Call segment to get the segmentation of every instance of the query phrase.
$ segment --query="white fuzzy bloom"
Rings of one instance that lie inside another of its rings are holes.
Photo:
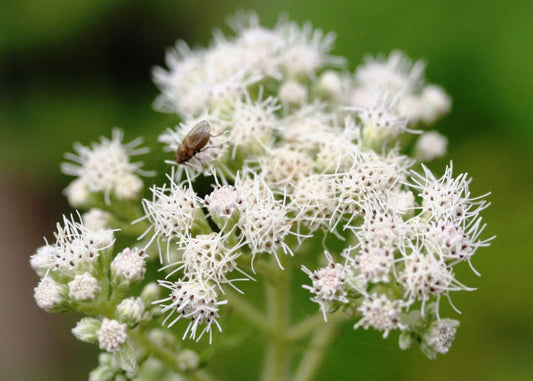
[[[188,233],[195,225],[195,219],[203,215],[199,201],[200,200],[192,188],[177,184],[170,176],[170,188],[166,184],[162,187],[152,187],[152,201],[145,199],[142,202],[146,217],[152,225],[144,234],[153,231],[153,239],[158,238],[168,241],[177,238]]]
[[[277,98],[269,97],[262,101],[260,100],[254,102],[249,99],[237,103],[229,121],[227,122],[229,129],[229,140],[234,146],[232,156],[235,156],[235,152],[237,148],[243,148],[245,152],[256,152],[261,149],[263,144],[267,144],[270,140],[274,130],[278,125],[279,121],[275,114],[280,107],[277,102]]]
[[[45,245],[37,249],[35,254],[30,257],[30,264],[32,268],[39,276],[43,277],[47,271],[53,263],[53,259],[55,256],[55,246]]]
[[[388,194],[392,191],[398,190],[405,181],[407,173],[407,169],[411,166],[413,162],[405,156],[398,155],[393,150],[385,157],[380,157],[372,151],[362,151],[354,160],[354,165],[347,173],[339,173],[337,179],[337,184],[340,194],[339,212],[352,214],[351,220],[364,211],[365,206],[368,202],[381,204],[387,202]]]
[[[440,86],[432,85],[426,85],[422,90],[421,96],[421,100],[423,107],[425,111],[424,114],[423,121],[429,124],[433,122],[440,117],[445,114],[450,110],[451,106],[451,100],[444,90]]]
[[[63,225],[57,224],[57,230],[54,234],[56,242],[53,246],[52,268],[53,268],[63,273],[70,274],[90,269],[100,254],[101,251],[106,249],[114,244],[113,230],[101,230],[95,231],[87,229],[82,223],[76,222],[73,218],[69,219],[65,216],[63,218]]]
[[[87,212],[82,215],[83,225],[88,229],[96,231],[103,229],[107,227],[112,217],[110,213],[96,208],[92,208]]]
[[[134,174],[127,174],[119,178],[118,178],[116,182],[115,193],[118,199],[131,200],[136,200],[139,196],[144,188],[144,184],[141,178]]]
[[[347,89],[349,86],[349,81],[341,76],[338,72],[331,70],[327,70],[323,72],[318,80],[317,89],[322,93],[333,100],[338,102],[343,101],[346,96]]]
[[[317,143],[317,153],[315,162],[315,166],[318,170],[329,173],[337,173],[347,171],[353,167],[355,159],[361,150],[360,128],[355,122],[353,118],[345,117],[344,128],[330,128],[328,131],[318,132],[311,136]]]
[[[326,104],[314,102],[315,103],[304,105],[299,109],[284,118],[280,123],[283,140],[291,144],[308,148],[314,148],[318,142],[322,140],[320,134],[331,131],[337,120],[336,115],[326,111]]]
[[[91,190],[90,189],[86,182],[79,178],[73,181],[65,188],[64,193],[70,205],[75,208],[82,207],[89,201],[92,196]]]
[[[198,235],[195,237],[188,237],[180,242],[180,248],[182,252],[181,260],[177,263],[182,265],[177,269],[183,269],[186,275],[191,278],[213,281],[219,285],[222,283],[229,283],[232,281],[227,279],[227,273],[237,269],[236,259],[240,256],[240,246],[238,245],[228,249],[224,244],[229,236],[218,233]]]
[[[349,109],[357,112],[358,116],[362,123],[363,129],[362,135],[364,140],[370,143],[379,144],[395,139],[402,133],[407,132],[415,133],[418,131],[410,130],[407,126],[408,120],[398,112],[398,97],[388,97],[386,93],[376,93],[367,106],[359,107],[353,107]]]
[[[75,275],[74,279],[68,283],[69,297],[77,301],[89,301],[94,300],[101,289],[98,283],[98,280],[89,273],[84,273],[80,275]]]
[[[343,58],[328,55],[332,48],[335,38],[335,34],[330,32],[326,34],[320,29],[314,29],[310,23],[305,23],[301,28],[295,23],[286,23],[279,27],[282,34],[286,40],[286,44],[281,55],[281,67],[284,73],[290,78],[314,78],[317,71],[326,65],[341,66],[345,63]]]
[[[239,186],[235,185],[217,185],[211,193],[205,197],[203,204],[208,210],[211,216],[227,218],[231,216],[235,210],[239,210],[242,206],[244,201],[239,191]]]
[[[366,57],[364,65],[360,66],[356,69],[355,76],[356,83],[361,87],[373,89],[393,95],[400,93],[405,93],[416,92],[420,87],[423,81],[425,64],[420,61],[414,63],[400,51],[392,51],[387,58],[380,56],[374,58],[370,56]]]
[[[240,47],[219,38],[218,44],[211,50],[201,50],[193,52],[184,42],[178,42],[175,49],[168,52],[166,56],[168,71],[159,67],[153,70],[154,81],[162,92],[155,102],[155,108],[165,112],[175,112],[189,117],[197,116],[207,109],[226,111],[230,109],[245,96],[248,87],[259,81],[263,76],[258,73],[250,73],[247,69],[238,64],[243,62]]]
[[[416,207],[414,194],[410,191],[398,190],[393,190],[386,193],[386,198],[384,206],[386,210],[393,214],[403,215],[413,213]]]
[[[389,248],[373,247],[364,247],[361,254],[354,258],[354,262],[364,279],[370,282],[375,283],[384,282],[388,283],[390,280],[390,273],[393,266],[394,260],[393,250]]]
[[[336,206],[336,199],[334,179],[331,177],[315,174],[314,175],[303,177],[296,183],[293,193],[291,197],[292,203],[291,207],[295,210],[296,214],[295,221],[307,227],[310,231],[314,231],[320,228],[324,228],[329,231],[329,223],[334,213]]]
[[[114,276],[122,278],[128,282],[135,282],[143,279],[146,271],[146,260],[147,256],[143,251],[136,248],[126,248],[116,256],[111,263],[111,271]]]
[[[92,192],[103,192],[109,205],[111,192],[119,196],[127,195],[135,197],[139,194],[131,194],[134,187],[138,192],[140,179],[136,180],[133,189],[131,177],[135,174],[150,175],[150,173],[141,170],[142,162],[131,163],[129,157],[149,152],[147,148],[140,148],[143,139],[138,138],[126,144],[122,144],[123,132],[115,127],[111,139],[102,137],[100,143],[93,143],[89,148],[78,143],[73,146],[77,154],[65,154],[66,158],[75,163],[63,163],[61,167],[65,174],[76,176]],[[67,190],[67,194],[72,194],[75,190]],[[120,189],[125,186],[130,189]]]
[[[437,295],[438,297],[442,294],[446,294],[448,291],[456,289],[452,283],[454,279],[453,274],[443,260],[438,259],[432,255],[425,255],[415,252],[404,259],[405,268],[399,275],[399,280],[405,289],[406,294],[410,300],[422,300],[423,308],[425,304],[429,299],[431,295]]]
[[[56,307],[62,303],[65,299],[65,292],[64,288],[50,277],[44,277],[34,289],[34,298],[37,305],[41,308],[45,310],[50,310]]]
[[[325,254],[328,260],[328,265],[313,272],[303,265],[302,270],[310,277],[313,283],[312,286],[307,285],[303,285],[303,287],[316,295],[310,299],[319,305],[325,321],[327,321],[327,315],[333,302],[348,303],[347,294],[345,287],[346,283],[347,274],[344,266],[333,261],[333,259],[329,253],[325,251]]]
[[[261,160],[262,172],[267,183],[274,189],[282,189],[285,187],[293,185],[300,179],[311,174],[313,166],[313,161],[309,156],[302,152],[294,150],[288,147],[280,147],[272,150]]]
[[[126,324],[122,324],[115,320],[104,318],[101,325],[100,329],[96,330],[96,334],[99,344],[99,348],[106,351],[110,352],[114,352],[119,350],[121,345],[125,343],[128,339],[127,328]]]
[[[431,131],[423,134],[419,138],[416,143],[415,152],[415,156],[418,160],[423,161],[430,161],[442,157],[446,154],[447,150],[448,139],[444,136],[440,134],[435,131]]]
[[[357,228],[357,235],[362,247],[372,247],[401,248],[405,239],[407,238],[408,228],[401,216],[393,213],[385,212],[370,208],[365,208],[364,220],[361,226]]]
[[[218,301],[218,296],[216,290],[204,281],[192,279],[187,281],[179,281],[174,283],[166,281],[159,281],[160,285],[170,290],[170,296],[157,302],[161,304],[163,313],[170,312],[163,322],[164,324],[176,314],[178,315],[167,325],[170,327],[183,317],[191,320],[183,336],[183,340],[187,337],[198,340],[207,332],[212,343],[212,325],[214,324],[220,332],[222,330],[217,320],[219,316],[219,306],[227,303],[228,300]],[[205,324],[204,329],[198,334],[198,330],[201,324]],[[167,302],[169,304],[162,304]]]
[[[244,242],[249,246],[253,258],[260,253],[266,252],[274,255],[278,260],[277,251],[281,248],[286,253],[293,254],[289,247],[284,241],[285,237],[290,233],[292,223],[288,219],[287,214],[288,210],[284,202],[279,202],[274,200],[273,196],[266,198],[262,198],[260,194],[256,193],[254,202],[247,202],[246,206],[241,212],[238,225],[244,236]]]
[[[422,202],[422,212],[427,213],[432,217],[438,220],[443,219],[449,219],[452,221],[463,222],[477,216],[479,212],[487,207],[490,204],[481,199],[487,195],[472,198],[470,195],[469,185],[471,180],[466,173],[461,174],[454,178],[452,177],[453,168],[451,163],[446,169],[442,177],[436,178],[433,174],[426,166],[422,165],[424,171],[424,175],[413,172],[412,182],[411,186],[421,192]]]
[[[362,315],[361,319],[354,325],[354,330],[362,326],[366,329],[370,327],[383,332],[383,338],[386,338],[391,330],[396,329],[404,330],[406,327],[401,321],[401,309],[405,303],[401,300],[391,300],[385,295],[372,294],[367,296],[361,305],[358,309]]]
[[[298,82],[293,80],[288,80],[281,84],[278,96],[284,106],[294,105],[298,106],[303,104],[307,99],[308,94],[307,92],[307,88]]]
[[[230,20],[229,24],[237,33],[235,43],[241,50],[241,55],[240,66],[244,65],[246,71],[259,73],[264,76],[278,78],[280,77],[279,69],[280,59],[279,54],[280,50],[285,44],[285,40],[277,30],[272,30],[262,27],[256,14],[250,13],[248,14],[239,14]]]

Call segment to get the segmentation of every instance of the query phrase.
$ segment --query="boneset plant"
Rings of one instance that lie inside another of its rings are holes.
[[[439,177],[421,163],[445,155],[447,139],[428,127],[450,110],[450,97],[438,86],[425,83],[423,62],[414,62],[397,50],[386,56],[368,57],[352,74],[345,69],[345,59],[330,55],[335,35],[284,20],[271,29],[261,26],[253,13],[231,19],[232,37],[217,31],[209,48],[192,49],[182,40],[166,53],[167,68],[156,68],[152,75],[161,92],[154,105],[157,110],[175,114],[178,125],[161,132],[159,139],[169,158],[157,169],[167,174],[165,183],[144,190],[145,177],[151,175],[132,157],[149,152],[138,138],[126,144],[120,130],[90,146],[78,144],[62,166],[63,173],[76,177],[64,192],[76,211],[62,218],[52,239],[31,257],[31,265],[41,278],[34,292],[37,305],[48,312],[78,312],[85,315],[71,331],[77,339],[100,346],[99,364],[89,375],[90,380],[210,380],[209,361],[227,342],[238,343],[243,331],[260,338],[264,344],[263,365],[257,364],[264,380],[310,380],[341,323],[379,331],[385,337],[397,330],[402,350],[416,344],[430,360],[449,350],[460,322],[441,316],[439,306],[452,292],[472,290],[455,277],[454,266],[471,266],[472,255],[491,240],[479,238],[485,227],[479,214],[489,203],[470,194],[468,174],[453,175],[451,162]],[[307,314],[291,295],[306,292],[316,312]],[[233,319],[241,319],[241,332],[223,329]],[[197,182],[213,184],[209,190],[197,186]]]

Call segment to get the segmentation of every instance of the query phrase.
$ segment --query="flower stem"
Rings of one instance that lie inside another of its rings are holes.
[[[273,258],[272,266],[277,269],[277,275],[274,279],[270,279],[265,282],[266,286],[267,306],[269,319],[271,323],[272,332],[266,335],[267,343],[266,350],[264,355],[263,376],[263,381],[278,381],[287,379],[289,364],[287,334],[289,322],[289,289],[288,285],[289,281],[289,270],[280,270]]]
[[[303,356],[294,375],[290,380],[297,381],[308,381],[313,379],[317,372],[326,353],[328,347],[331,343],[333,341],[335,332],[338,325],[333,322],[328,322],[316,331],[309,344],[309,348],[305,351]],[[337,323],[342,320],[338,319]]]

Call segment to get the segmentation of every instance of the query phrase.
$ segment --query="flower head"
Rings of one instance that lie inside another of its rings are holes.
[[[362,318],[354,325],[354,330],[362,326],[366,329],[370,327],[383,332],[383,337],[386,338],[391,330],[396,329],[400,329],[401,330],[406,328],[401,319],[401,309],[404,305],[403,300],[391,300],[385,295],[372,294],[367,296],[361,305],[358,309],[362,314]]]
[[[163,312],[169,312],[163,323],[166,324],[168,320],[177,315],[168,325],[170,327],[183,317],[191,320],[183,336],[184,340],[189,334],[189,337],[198,341],[205,333],[209,333],[210,343],[212,340],[212,325],[215,325],[220,332],[222,330],[217,320],[219,316],[219,306],[227,303],[228,300],[218,301],[218,296],[214,288],[204,281],[195,279],[185,281],[179,281],[174,283],[165,281],[159,281],[160,285],[169,289],[170,293],[169,297],[159,301],[163,308]],[[198,334],[198,330],[201,324],[205,324],[204,329]]]
[[[122,344],[124,344],[128,339],[127,328],[126,324],[119,323],[118,321],[106,318],[104,318],[101,325],[100,329],[97,330],[96,333],[100,349],[105,350],[109,352],[115,352],[119,350]]]
[[[77,186],[84,186],[91,192],[103,192],[107,203],[110,204],[110,197],[112,193],[118,198],[129,199],[138,197],[143,184],[138,175],[150,175],[150,172],[143,171],[141,162],[133,163],[129,160],[131,156],[147,153],[149,149],[139,147],[143,140],[139,138],[123,145],[123,132],[119,129],[115,128],[111,139],[102,137],[100,143],[93,143],[89,148],[78,143],[74,147],[77,154],[67,154],[66,158],[75,163],[63,163],[61,167],[64,173],[78,177]]]

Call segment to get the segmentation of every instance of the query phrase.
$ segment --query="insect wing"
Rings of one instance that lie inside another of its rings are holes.
[[[200,149],[207,144],[210,137],[210,124],[206,121],[201,121],[193,127],[191,131],[187,134],[183,142],[186,143],[187,147],[194,149]]]

